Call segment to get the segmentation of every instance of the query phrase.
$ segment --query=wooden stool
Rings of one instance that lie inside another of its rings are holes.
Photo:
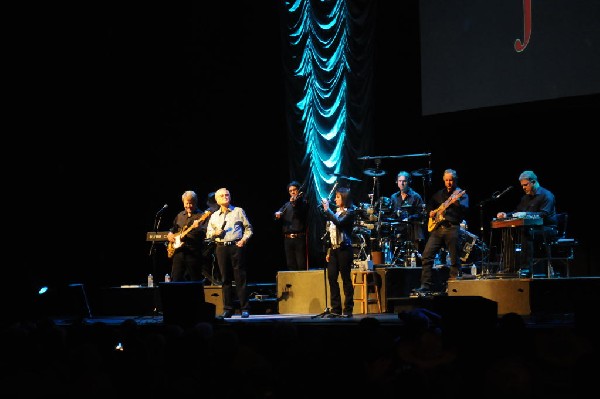
[[[369,314],[368,307],[369,303],[377,303],[379,312],[382,313],[380,293],[376,278],[377,274],[375,271],[367,270],[368,271],[357,270],[352,272],[352,283],[354,287],[360,287],[360,297],[354,296],[354,301],[360,302],[361,308],[361,313],[365,314]],[[369,299],[369,287],[373,287],[376,298],[372,299]]]

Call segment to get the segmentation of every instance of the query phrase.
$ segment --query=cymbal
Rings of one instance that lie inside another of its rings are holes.
[[[411,172],[412,175],[416,177],[421,177],[430,175],[432,172],[432,170],[431,169],[423,168],[421,169],[415,170]]]
[[[339,178],[344,179],[351,181],[356,181],[360,182],[363,181],[357,178],[352,177],[343,175],[344,174],[334,173],[333,175]]]
[[[386,173],[386,171],[377,169],[373,169],[371,168],[363,171],[364,174],[371,177],[380,177],[385,175]]]

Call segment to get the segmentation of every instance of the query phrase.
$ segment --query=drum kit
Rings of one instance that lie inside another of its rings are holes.
[[[411,257],[413,261],[418,256],[419,242],[415,238],[414,230],[420,225],[426,224],[427,220],[424,207],[417,207],[410,205],[403,206],[399,209],[394,209],[390,197],[379,196],[379,180],[388,173],[380,168],[381,160],[387,158],[399,158],[419,156],[428,156],[432,154],[413,154],[409,155],[373,157],[362,157],[358,160],[375,160],[375,168],[368,168],[363,171],[364,175],[373,179],[372,191],[368,195],[370,201],[358,204],[357,215],[353,231],[354,263],[355,267],[359,267],[361,261],[366,261],[372,254],[374,262],[400,266],[411,266]],[[431,169],[419,169],[410,173],[415,177],[428,179],[431,174]],[[353,181],[361,181],[360,179],[344,176],[337,176]],[[382,259],[375,259],[378,255]]]
[[[418,251],[418,243],[414,238],[413,230],[417,224],[424,224],[425,219],[421,209],[411,206],[404,206],[399,210],[392,210],[390,198],[383,197],[373,204],[363,202],[359,205],[353,233],[353,246],[355,243],[355,264],[368,258],[369,254],[380,252],[382,258],[380,262],[376,259],[372,259],[377,263],[383,263],[391,265],[406,266],[410,264],[409,257]],[[418,216],[408,220],[408,214]]]

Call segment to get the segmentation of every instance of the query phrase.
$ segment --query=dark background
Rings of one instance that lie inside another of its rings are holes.
[[[539,2],[531,0],[531,35],[527,47],[521,52],[517,52],[514,47],[515,39],[524,40],[524,1],[491,0],[483,2],[476,0],[434,0],[419,2],[420,9],[422,58],[423,115],[429,115],[437,113],[582,95],[587,95],[600,92],[600,52],[598,48],[600,41],[600,3],[595,0],[559,0]]]
[[[42,284],[84,283],[95,287],[145,283],[147,274],[159,268],[159,275],[169,271],[163,247],[159,247],[158,258],[151,257],[145,234],[153,229],[156,213],[165,203],[169,205],[158,230],[167,230],[181,206],[181,193],[191,188],[204,200],[208,192],[225,186],[232,192],[232,203],[245,209],[256,233],[249,245],[249,280],[274,282],[278,271],[284,268],[283,246],[279,227],[272,215],[288,198],[286,185],[290,179],[283,109],[284,93],[278,8],[271,2],[243,2],[236,6],[213,4],[190,5],[164,4],[157,8],[108,3],[101,8],[77,10],[77,18],[65,18],[59,10],[38,10],[24,25],[14,72],[16,86],[10,110],[17,123],[7,130],[12,139],[5,149],[9,231],[20,238],[13,241],[7,261],[18,282],[17,289],[28,290]],[[571,213],[570,232],[581,242],[573,275],[598,275],[592,237],[586,234],[594,203],[588,199],[596,150],[591,143],[598,109],[598,96],[581,96],[425,116],[421,112],[418,4],[414,2],[380,2],[376,43],[375,152],[365,156],[395,156],[430,153],[430,157],[389,158],[382,161],[381,193],[387,197],[396,190],[395,175],[400,170],[433,169],[431,186],[417,179],[412,186],[427,197],[442,186],[442,171],[448,167],[458,170],[460,186],[468,190],[471,202],[469,231],[479,234],[482,219],[486,229],[496,211],[513,209],[521,195],[517,179],[522,170],[531,169],[537,173],[541,184],[556,193],[559,210]],[[482,209],[477,204],[510,185],[516,189]],[[371,186],[371,178],[361,175],[362,184]],[[374,166],[365,160],[365,169]]]

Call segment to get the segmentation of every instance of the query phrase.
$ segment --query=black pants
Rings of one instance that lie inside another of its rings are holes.
[[[172,260],[171,275],[171,281],[175,282],[190,281],[199,281],[203,279],[202,269],[203,265],[203,259],[201,251],[183,246],[176,250]]]
[[[338,274],[341,278],[345,297],[343,309],[343,314],[349,314],[353,312],[354,299],[353,299],[354,289],[351,278],[351,271],[353,263],[353,248],[350,246],[342,248],[332,249],[330,253],[329,261],[327,265],[328,280],[330,291],[330,296],[331,312],[338,314],[342,314],[342,304],[340,287],[338,281]]]
[[[239,301],[241,310],[249,310],[249,304],[247,296],[247,282],[245,258],[245,247],[240,248],[235,245],[231,245],[227,246],[217,245],[215,252],[222,279],[223,309],[230,311],[234,309],[233,304],[233,299],[232,280],[235,281],[237,297]]]
[[[451,269],[450,271],[451,277],[455,277],[460,267],[460,260],[458,248],[460,225],[440,225],[431,232],[424,249],[422,256],[421,288],[428,289],[433,289],[433,272],[432,268],[434,263],[435,256],[443,246],[449,252]]]
[[[288,238],[284,238],[284,247],[287,267],[289,271],[296,271],[307,270],[306,253],[306,239],[305,235],[300,237]]]

